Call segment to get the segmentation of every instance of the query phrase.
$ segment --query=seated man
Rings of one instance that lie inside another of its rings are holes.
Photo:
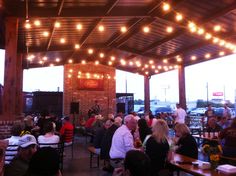
[[[134,117],[133,115],[127,115],[124,119],[125,124],[118,128],[115,132],[112,139],[112,143],[109,154],[110,154],[110,164],[115,168],[122,166],[126,153],[130,150],[134,149],[134,139],[131,133],[131,131],[135,131],[135,130],[137,126],[137,122]]]
[[[101,146],[103,137],[108,128],[110,128],[112,126],[113,122],[111,120],[107,120],[103,125],[103,127],[98,128],[96,131],[96,133],[93,141],[93,145],[95,148],[95,152],[96,154],[100,154],[101,150]]]
[[[4,175],[7,176],[24,176],[26,173],[27,172],[30,160],[37,149],[36,144],[37,146],[37,142],[34,136],[29,134],[26,134],[19,139],[19,146],[17,155],[16,155],[10,163],[5,169],[5,171]]]

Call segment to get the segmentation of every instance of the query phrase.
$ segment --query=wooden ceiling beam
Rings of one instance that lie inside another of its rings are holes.
[[[145,14],[146,9],[142,7],[132,7],[132,6],[128,8],[130,10],[126,10],[125,11],[123,7],[117,7],[114,9],[113,3],[110,7],[110,9],[108,8],[104,8],[106,9],[108,13],[104,14],[104,9],[99,6],[95,7],[89,7],[73,8],[69,8],[63,9],[63,11],[60,16],[60,18],[103,18],[118,17],[116,18],[125,17],[149,17],[151,16],[146,13]],[[29,9],[29,17],[32,18],[49,18],[47,17],[54,18],[58,18],[56,9],[46,8],[38,8],[30,6]],[[23,9],[19,9],[18,11],[14,11],[11,13],[9,13],[9,16],[15,16],[21,18],[25,18],[25,13]],[[116,2],[115,1],[114,5],[118,3]],[[109,1],[110,5],[112,1]]]
[[[47,52],[59,52],[70,51],[72,51],[70,52],[75,51],[74,46],[75,45],[54,45],[56,46],[51,46]],[[104,49],[108,47],[103,46],[105,45],[99,44],[91,44],[93,45],[89,44],[90,45],[84,44],[83,47],[81,47],[78,51],[78,52],[88,48],[91,47],[91,48]],[[31,53],[44,53],[45,51],[45,47],[41,46],[37,47],[29,47],[30,54]],[[21,53],[25,53],[27,52],[25,47],[20,47],[19,45],[18,50],[18,52]]]
[[[52,24],[51,31],[50,32],[50,36],[47,43],[47,47],[46,50],[48,51],[50,47],[52,40],[55,30],[55,26],[56,18]],[[61,14],[64,3],[64,0],[59,0],[57,6],[58,10],[57,11],[57,17],[61,15],[59,14]]]
[[[213,20],[224,15],[225,15],[236,8],[236,2],[232,3],[234,4],[231,4],[224,8],[219,10],[219,9],[213,11],[197,22],[199,25],[199,26],[203,25],[208,22]],[[143,53],[146,53],[151,50],[163,44],[164,43],[169,41],[185,33],[189,29],[183,29],[183,28],[168,36],[167,37],[153,43],[142,50]]]

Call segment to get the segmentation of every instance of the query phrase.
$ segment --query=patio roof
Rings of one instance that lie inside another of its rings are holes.
[[[4,40],[5,36],[4,23],[5,17],[19,17],[18,45],[18,53],[24,53],[23,69],[50,66],[50,64],[57,65],[62,65],[70,63],[95,62],[100,64],[109,65],[119,69],[131,72],[151,75],[171,70],[180,64],[186,66],[194,64],[219,57],[223,55],[232,54],[236,48],[236,0],[216,0],[212,1],[208,0],[174,0],[170,1],[154,0],[9,0],[3,0],[3,6],[0,0],[0,45],[3,49],[5,44]],[[170,10],[164,10],[164,8],[168,8],[167,4],[169,4]]]

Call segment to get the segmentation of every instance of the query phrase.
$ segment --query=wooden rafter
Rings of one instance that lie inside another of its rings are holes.
[[[55,30],[55,25],[54,25],[56,21],[56,18],[52,24],[52,27],[50,32],[50,36],[48,42],[47,41],[47,46],[46,50],[48,51],[50,47],[52,40]],[[64,0],[59,0],[58,3],[57,8],[58,6],[57,15],[57,16],[61,16],[59,15],[61,14],[64,3]]]
[[[167,11],[164,15],[161,11],[156,12],[156,9],[160,8],[163,2],[164,1],[159,1],[161,2],[156,2],[156,3],[154,6],[153,4],[150,6],[148,12],[147,10],[147,15],[151,17],[147,19],[147,18],[140,20],[136,25],[132,26],[131,32],[126,35],[124,35],[124,37],[115,44],[115,47],[121,47],[125,42],[126,44],[127,40],[131,38],[131,37],[139,32],[140,32],[140,26],[147,25],[149,25],[153,23],[156,19],[157,18],[164,18],[168,13]],[[178,0],[174,2],[175,6],[186,0]]]
[[[94,21],[94,22],[87,31],[82,37],[80,41],[80,46],[82,46],[86,41],[92,33],[96,28],[98,24],[102,21],[103,18],[99,18]],[[118,2],[120,0],[111,0],[106,6],[104,15],[106,15],[110,13],[111,11],[115,6]]]

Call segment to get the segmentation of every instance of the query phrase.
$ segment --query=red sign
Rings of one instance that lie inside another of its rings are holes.
[[[92,90],[103,91],[104,89],[104,84],[103,79],[79,79],[79,89],[82,90]]]
[[[213,92],[213,96],[223,96],[223,92]]]

